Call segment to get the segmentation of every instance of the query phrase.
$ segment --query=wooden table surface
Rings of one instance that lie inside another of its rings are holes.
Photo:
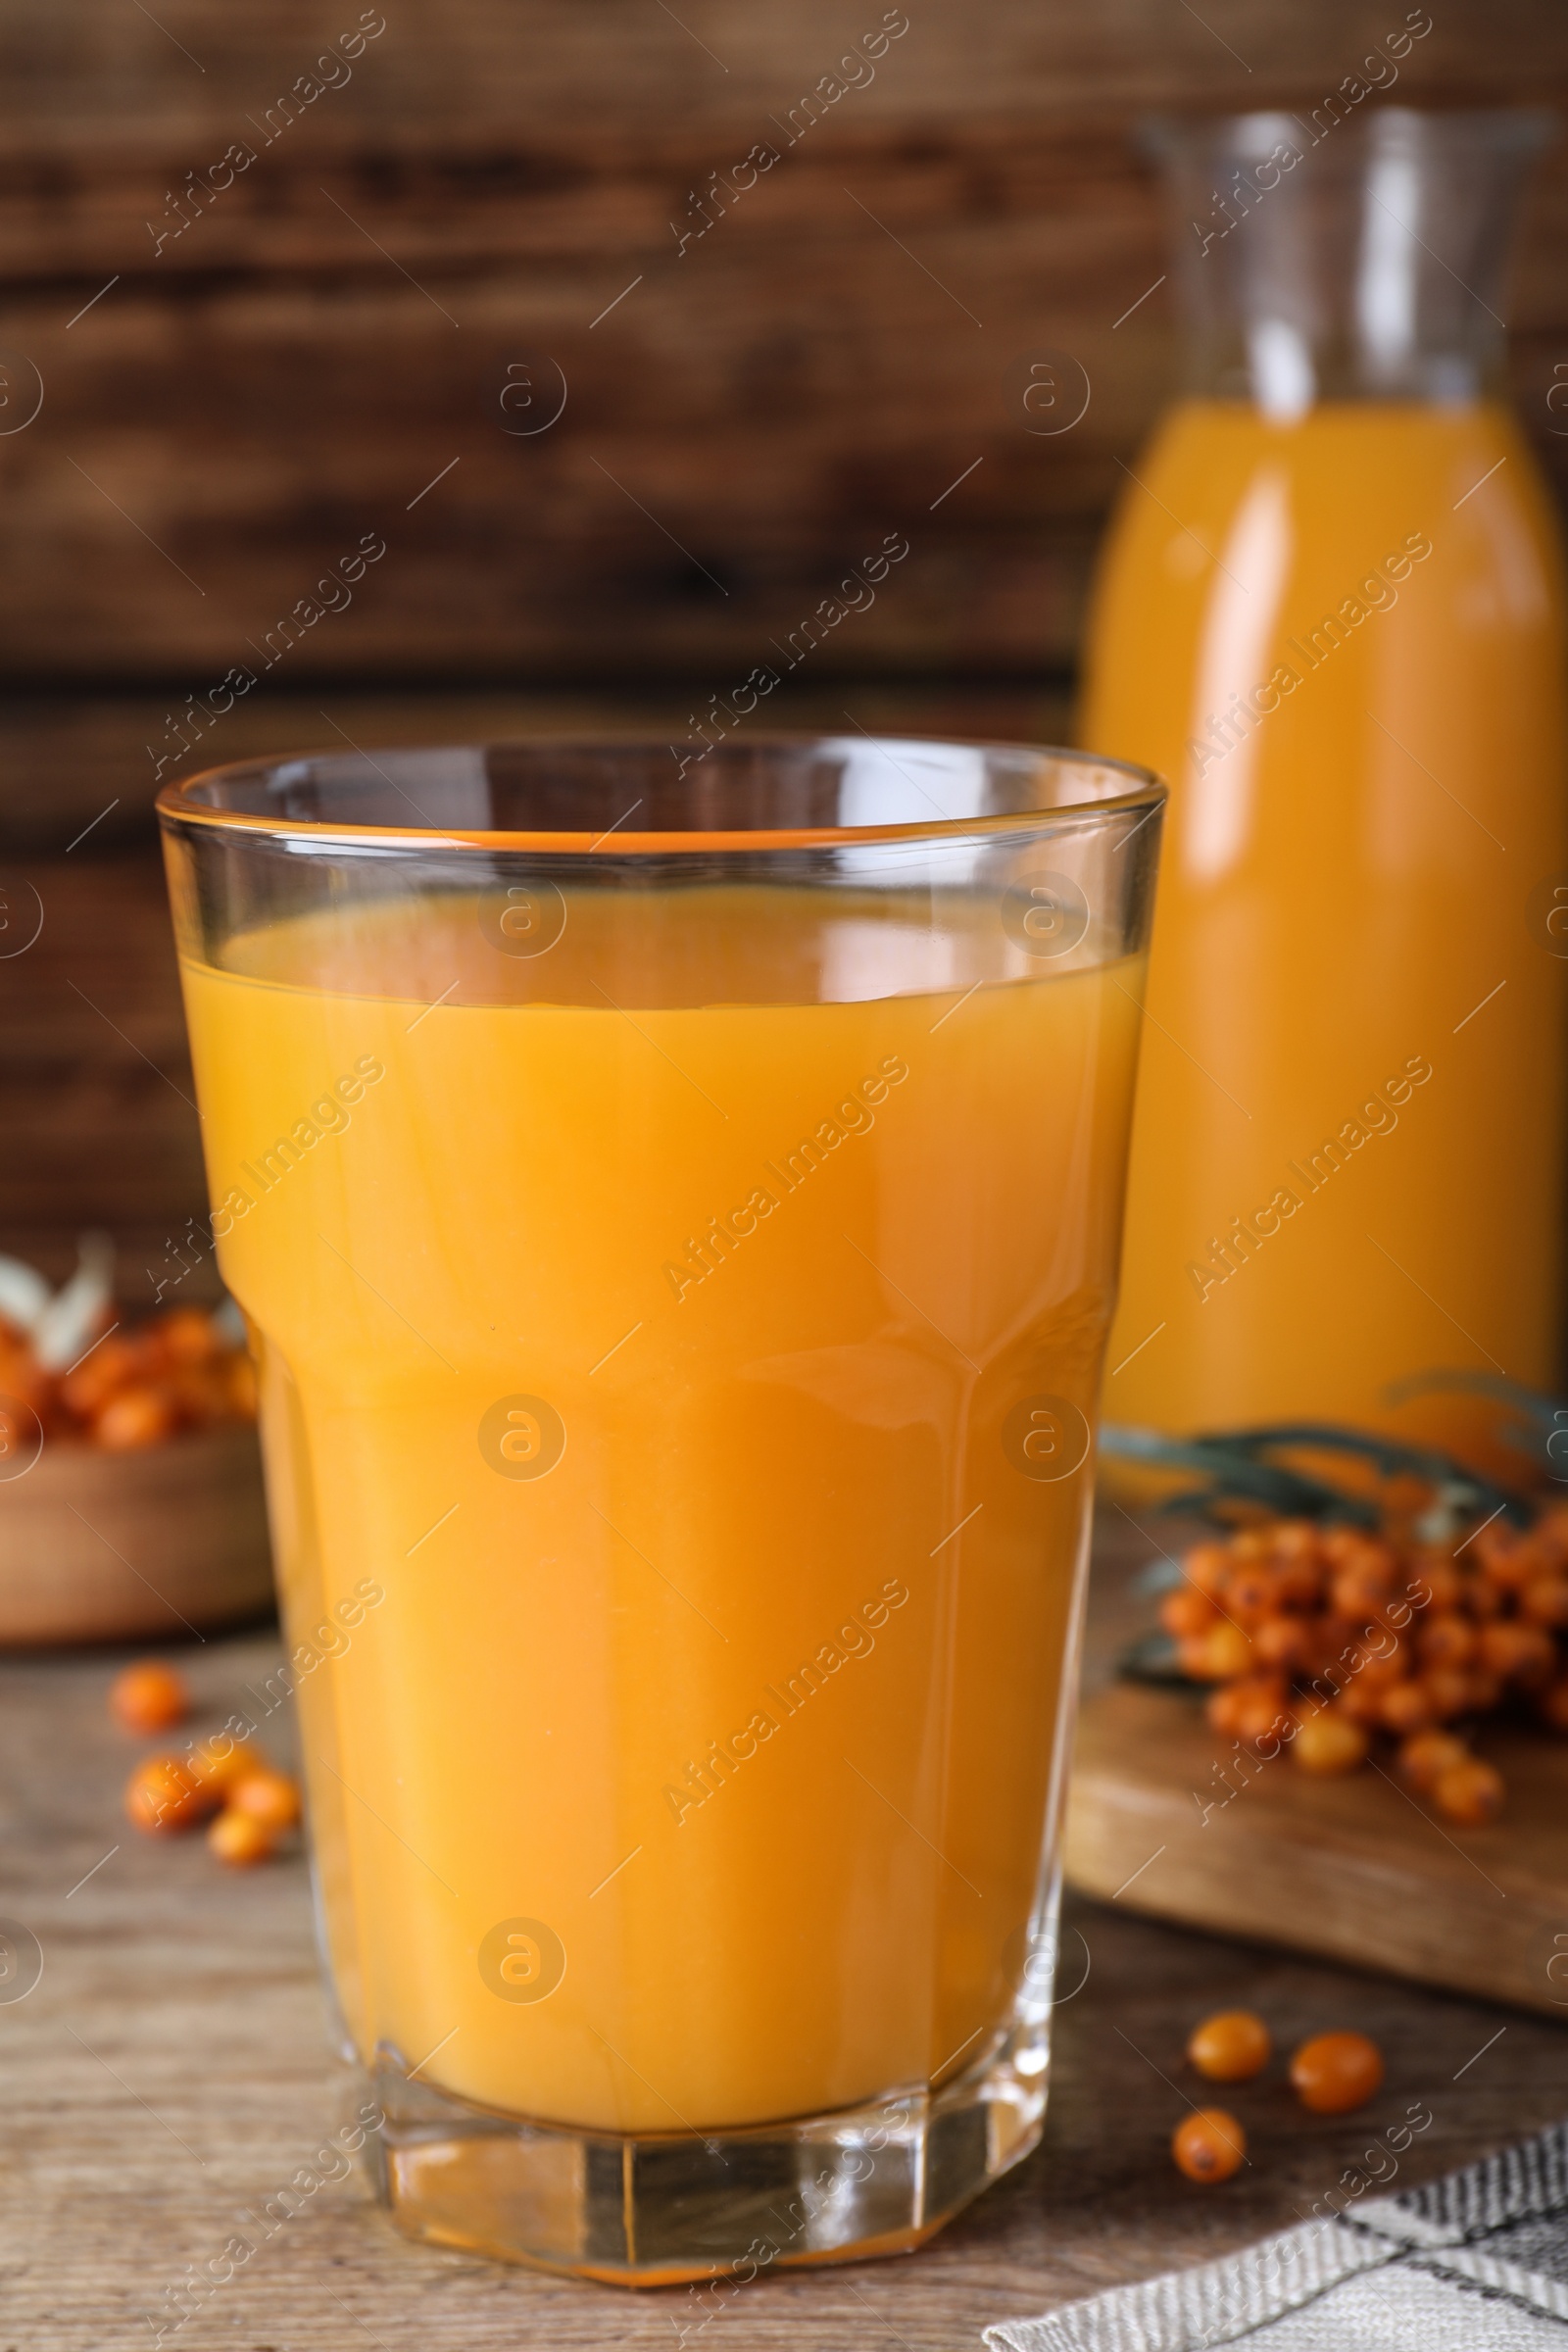
[[[499,2352],[499,2347],[658,2346],[702,2343],[703,2352],[836,2352],[840,2346],[974,2347],[984,2326],[1224,2252],[1305,2213],[1379,2132],[1420,2100],[1434,2119],[1405,2155],[1398,2185],[1412,2184],[1559,2118],[1568,2104],[1567,2041],[1557,2023],[1155,1925],[1110,1904],[1071,1901],[1054,2087],[1043,2148],[914,2258],[761,2278],[705,2317],[684,2288],[634,2295],[407,2244],[351,2182],[323,2185],[182,2328],[162,2338],[184,2352],[322,2352],[369,2342],[397,2352]],[[134,1747],[107,1719],[103,1695],[117,1657],[105,1654],[0,1663],[0,1910],[38,1936],[45,1963],[34,1991],[0,2009],[0,2352],[112,2352],[148,2344],[187,2263],[205,2265],[316,2152],[341,2117],[342,2078],[327,2048],[304,1865],[297,1857],[242,1876],[220,1871],[200,1840],[150,1841],[126,1827],[119,1797]],[[1251,2164],[1221,2189],[1198,2189],[1174,2174],[1165,2146],[1196,2083],[1180,2060],[1187,2028],[1208,2008],[1255,2004],[1285,2044],[1330,2025],[1366,2028],[1387,2051],[1386,2085],[1360,2118],[1307,2118],[1277,2079],[1228,2093],[1250,2132]],[[184,1655],[204,1710],[225,1715],[276,1661],[270,1635],[193,1644]],[[1126,1562],[1106,1560],[1102,1581],[1119,1589]]]

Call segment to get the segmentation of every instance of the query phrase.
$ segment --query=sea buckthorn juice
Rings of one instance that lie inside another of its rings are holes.
[[[376,760],[433,821],[413,833],[370,768],[334,769],[302,794],[286,769],[165,803],[218,1254],[255,1336],[280,1596],[300,1706],[323,1936],[347,2040],[384,2096],[389,2194],[414,2231],[613,2277],[687,2277],[740,2258],[766,2219],[747,2182],[769,2187],[778,2262],[912,2243],[1033,2140],[1043,2088],[1054,1872],[1102,1354],[1113,1301],[1156,795],[1140,775],[1050,755],[894,745],[884,756],[781,746],[777,780],[734,764],[702,782],[730,825],[596,838],[647,781],[653,756],[578,754],[570,832],[543,750],[476,808],[471,776]]]
[[[1192,393],[1165,417],[1126,484],[1097,583],[1080,733],[1169,777],[1174,797],[1152,946],[1124,1281],[1105,1405],[1110,1418],[1181,1431],[1302,1417],[1407,1427],[1474,1443],[1484,1408],[1402,1395],[1412,1376],[1446,1367],[1549,1387],[1559,1358],[1565,1141],[1564,966],[1551,891],[1568,880],[1563,665],[1565,612],[1557,532],[1528,444],[1497,397],[1496,264],[1505,183],[1534,133],[1518,117],[1429,118],[1372,109],[1359,130],[1263,116],[1167,132],[1183,286],[1196,328]]]
[[[1153,946],[1121,1311],[1109,1401],[1115,1418],[1186,1429],[1301,1415],[1389,1422],[1391,1386],[1430,1365],[1464,1364],[1549,1386],[1557,1357],[1563,1139],[1562,967],[1530,925],[1530,890],[1568,867],[1560,650],[1565,620],[1553,531],[1527,448],[1503,411],[1340,404],[1279,425],[1239,403],[1189,403],[1168,418],[1121,514],[1102,583],[1082,731],[1178,779]]]

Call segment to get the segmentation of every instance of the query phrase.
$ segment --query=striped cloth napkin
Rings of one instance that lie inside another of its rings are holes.
[[[1286,2231],[1223,2260],[1108,2292],[1035,2319],[1009,2322],[985,2331],[992,2352],[1202,2352],[1246,2338],[1248,2352],[1566,2352],[1568,2313],[1568,2124],[1424,2187],[1357,2205],[1354,2221],[1342,2217]]]

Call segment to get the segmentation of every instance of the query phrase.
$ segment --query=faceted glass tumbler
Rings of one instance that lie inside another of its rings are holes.
[[[1036,2143],[1045,2103],[1057,1869],[1102,1349],[1112,1308],[1161,788],[1144,771],[1045,749],[927,741],[761,737],[675,764],[664,745],[568,741],[304,758],[213,772],[160,799],[220,1266],[254,1339],[288,1682],[299,1696],[323,1958],[350,2057],[384,2116],[368,2142],[397,2224],[412,2236],[635,2285],[910,2249]]]

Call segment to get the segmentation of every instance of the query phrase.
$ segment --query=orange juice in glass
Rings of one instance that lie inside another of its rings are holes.
[[[232,768],[161,800],[220,1259],[255,1336],[280,1601],[299,1694],[326,1964],[349,2046],[381,2102],[384,2191],[410,2233],[634,2284],[907,2249],[1035,2143],[1043,2115],[1061,1800],[1102,1355],[1111,1311],[1160,789],[1143,772],[1042,750],[825,738],[727,748],[679,779],[663,747],[543,744]]]
[[[1513,185],[1542,126],[1516,115],[1426,117],[1371,104],[1355,122],[1268,116],[1168,126],[1161,136],[1194,347],[1188,396],[1165,417],[1125,490],[1097,584],[1081,726],[1086,739],[1166,774],[1173,794],[1150,972],[1150,1024],[1133,1149],[1125,1278],[1105,1407],[1111,1418],[1180,1430],[1306,1416],[1427,1429],[1465,1444],[1482,1409],[1399,1402],[1400,1385],[1431,1367],[1454,1365],[1549,1385],[1560,1340],[1565,1102],[1563,961],[1550,892],[1568,881],[1563,669],[1565,612],[1557,529],[1529,449],[1500,400],[1499,267]]]

